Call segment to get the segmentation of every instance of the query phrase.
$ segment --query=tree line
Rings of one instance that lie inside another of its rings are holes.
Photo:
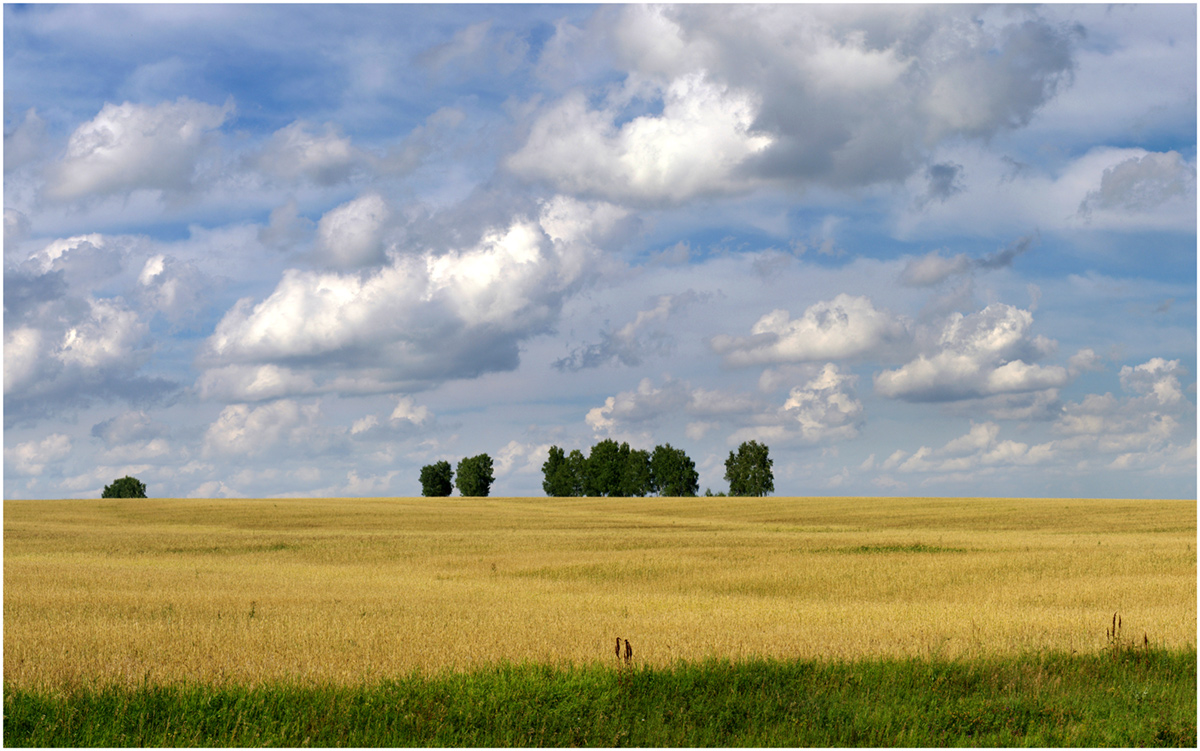
[[[552,446],[542,467],[544,492],[551,497],[640,497],[654,495],[673,497],[697,496],[699,487],[695,463],[684,451],[668,444],[655,446],[653,451],[631,448],[628,443],[607,439],[593,446],[586,457],[578,448],[568,452],[557,446]],[[449,496],[456,487],[463,497],[487,497],[494,479],[492,460],[487,453],[461,460],[455,469],[445,460],[421,467],[420,479],[423,496]],[[762,496],[774,492],[772,462],[767,446],[752,440],[741,444],[736,453],[731,450],[725,465],[730,496]]]
[[[698,474],[693,460],[683,451],[668,444],[656,446],[653,451],[629,448],[628,443],[607,439],[593,446],[586,458],[578,448],[568,454],[559,446],[552,446],[543,468],[543,489],[549,497],[642,497],[652,495],[672,497],[697,496]],[[463,497],[488,497],[494,478],[492,458],[485,453],[460,460],[455,469],[446,459],[422,467],[420,474],[423,497],[448,497],[456,487]],[[774,491],[772,465],[768,447],[753,440],[741,444],[736,453],[731,451],[725,464],[730,496],[762,496]],[[104,487],[101,498],[146,498],[146,485],[127,475]]]

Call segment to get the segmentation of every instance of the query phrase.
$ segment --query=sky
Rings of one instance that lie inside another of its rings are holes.
[[[769,445],[778,496],[1196,497],[1196,5],[684,5],[4,5],[4,486],[4,498],[98,497],[105,484],[132,473],[157,497],[419,496],[422,465],[487,453],[494,459],[493,496],[543,496],[541,466],[551,445],[586,451],[608,437],[646,450],[669,442],[695,460],[702,490],[725,491],[724,460],[744,440]]]

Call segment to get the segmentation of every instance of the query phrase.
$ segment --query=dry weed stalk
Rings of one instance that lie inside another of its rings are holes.
[[[1119,657],[1123,654],[1133,653],[1137,648],[1136,643],[1131,639],[1126,643],[1122,638],[1123,620],[1118,613],[1114,613],[1112,624],[1106,631],[1108,643],[1108,650],[1114,658]],[[1149,651],[1148,634],[1144,632],[1141,647],[1144,651]]]

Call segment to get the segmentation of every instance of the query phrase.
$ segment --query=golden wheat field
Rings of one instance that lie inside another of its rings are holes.
[[[1104,649],[1112,615],[1119,612],[1124,638],[1170,647],[1196,644],[1196,502],[1186,501],[814,498],[480,499],[424,499],[7,501],[4,505],[4,678],[6,685],[63,691],[78,685],[196,682],[254,684],[270,681],[356,683],[419,670],[461,669],[504,660],[561,664],[612,661],[616,636],[630,640],[635,661],[665,666],[682,658],[771,656],[838,659],[906,655],[970,656],[1047,649],[1090,651]]]

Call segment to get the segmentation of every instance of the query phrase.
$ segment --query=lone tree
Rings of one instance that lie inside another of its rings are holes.
[[[725,478],[730,484],[729,496],[764,496],[774,491],[772,466],[773,462],[769,457],[769,448],[752,440],[740,445],[736,455],[731,451],[725,465],[726,469]]]
[[[653,487],[660,495],[669,497],[694,496],[698,493],[698,474],[695,469],[694,461],[690,459],[684,451],[673,447],[669,444],[656,446],[650,460]]]
[[[448,496],[452,493],[454,486],[452,482],[453,470],[449,462],[442,460],[422,468],[420,475],[420,480],[422,487],[422,495],[428,497],[441,497]]]
[[[457,467],[457,477],[454,483],[463,497],[488,497],[491,485],[494,480],[492,458],[485,453],[461,460]]]
[[[135,478],[129,475],[113,481],[113,483],[104,487],[101,498],[146,498],[146,485]]]

